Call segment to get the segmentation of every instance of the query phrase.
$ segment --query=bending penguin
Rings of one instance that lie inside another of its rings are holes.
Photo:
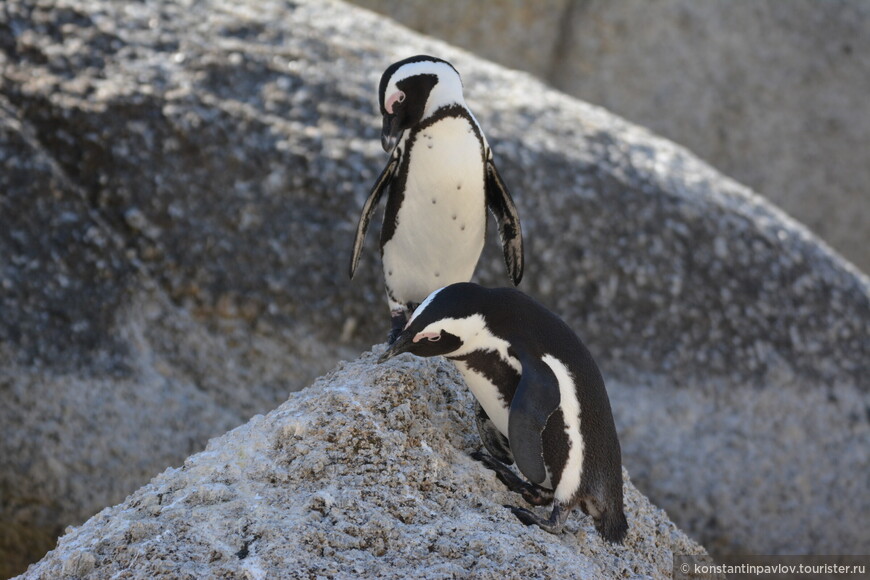
[[[358,265],[368,225],[383,194],[388,192],[380,243],[385,282],[392,323],[389,342],[393,342],[401,331],[414,307],[433,291],[446,285],[471,279],[484,245],[487,207],[493,214],[497,222],[508,272],[515,286],[521,281],[523,270],[523,251],[520,224],[515,205],[495,166],[491,150],[478,123],[464,101],[460,76],[451,63],[435,57],[420,55],[394,63],[383,73],[379,87],[379,104],[383,120],[382,143],[384,150],[391,153],[387,165],[376,181],[363,207],[354,242],[349,271],[352,279]]]
[[[477,425],[488,454],[478,452],[472,456],[496,472],[499,479],[533,505],[554,504],[548,520],[522,507],[511,507],[512,512],[526,525],[534,524],[551,533],[560,533],[570,510],[576,505],[593,517],[597,531],[609,542],[621,543],[629,527],[624,514],[620,447],[603,379],[587,348],[565,323],[546,308],[519,291],[507,288],[487,289],[472,283],[458,283],[433,292],[416,310],[401,334],[379,359],[381,363],[405,351],[423,357],[442,355],[455,363],[478,402]],[[523,480],[507,466],[514,462],[528,481]]]

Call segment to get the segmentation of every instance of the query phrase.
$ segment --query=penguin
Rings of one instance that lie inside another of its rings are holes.
[[[496,473],[498,479],[532,505],[554,505],[548,519],[522,507],[507,506],[524,525],[536,525],[549,533],[561,533],[570,510],[577,505],[593,518],[597,531],[609,542],[621,544],[629,528],[623,509],[621,451],[603,378],[587,347],[559,317],[520,291],[510,288],[488,289],[472,283],[457,283],[435,291],[417,307],[403,331],[379,358],[381,363],[405,351],[423,357],[442,355],[455,363],[477,401],[476,421],[486,453],[476,452],[471,455]],[[525,481],[508,467],[514,462]]]
[[[362,209],[351,254],[349,273],[352,280],[358,264],[368,225],[383,194],[388,191],[380,244],[386,291],[391,314],[391,331],[387,340],[392,343],[401,331],[414,307],[437,288],[471,279],[483,248],[487,225],[486,208],[490,210],[496,219],[508,273],[514,285],[520,284],[523,272],[523,248],[520,222],[515,205],[495,165],[492,152],[477,121],[465,103],[460,75],[449,62],[433,56],[419,55],[391,64],[381,76],[378,95],[382,121],[382,146],[390,155],[388,163],[376,181]]]

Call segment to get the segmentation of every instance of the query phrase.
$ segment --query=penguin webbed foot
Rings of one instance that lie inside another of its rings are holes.
[[[512,492],[520,494],[527,503],[537,506],[549,504],[553,499],[552,492],[530,483],[524,481],[518,476],[506,465],[497,459],[487,454],[480,451],[476,451],[469,454],[473,459],[482,463],[489,469],[495,472],[497,478]]]
[[[391,310],[391,328],[387,340],[388,346],[394,343],[402,332],[408,320],[408,313],[404,310]]]
[[[556,501],[549,518],[545,519],[524,508],[514,506],[504,505],[525,525],[535,525],[547,532],[553,534],[559,534],[563,532],[565,523],[569,510],[563,511],[560,503]]]

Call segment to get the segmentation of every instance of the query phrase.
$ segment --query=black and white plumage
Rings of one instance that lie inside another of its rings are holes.
[[[521,281],[523,270],[522,236],[516,208],[495,166],[490,148],[478,123],[464,101],[460,76],[450,63],[435,57],[420,55],[394,63],[383,73],[379,88],[379,104],[383,119],[382,145],[391,155],[386,167],[375,183],[363,207],[354,242],[349,272],[352,279],[358,264],[368,225],[383,194],[388,192],[380,245],[386,288],[392,321],[391,343],[399,333],[416,305],[437,288],[471,279],[483,247],[486,229],[486,208],[490,209],[497,222],[508,272],[515,286]]]
[[[487,289],[472,283],[459,283],[435,291],[417,308],[403,332],[380,358],[380,363],[404,351],[425,357],[443,355],[455,363],[479,404],[476,418],[481,437],[489,454],[477,453],[473,456],[495,471],[500,480],[535,506],[553,502],[553,512],[547,520],[524,508],[510,507],[523,524],[535,524],[552,533],[560,532],[571,508],[578,506],[593,517],[598,531],[608,541],[621,543],[628,529],[623,509],[623,491],[620,447],[603,379],[587,348],[560,318],[521,292],[509,288]],[[522,480],[506,464],[515,463],[528,482]]]

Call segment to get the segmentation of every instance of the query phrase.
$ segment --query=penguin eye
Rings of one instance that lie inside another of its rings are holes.
[[[431,336],[427,337],[430,342],[436,342],[440,340],[441,338],[441,334],[439,333]]]
[[[398,103],[402,103],[404,102],[406,98],[406,94],[403,92],[399,92],[396,99]]]

